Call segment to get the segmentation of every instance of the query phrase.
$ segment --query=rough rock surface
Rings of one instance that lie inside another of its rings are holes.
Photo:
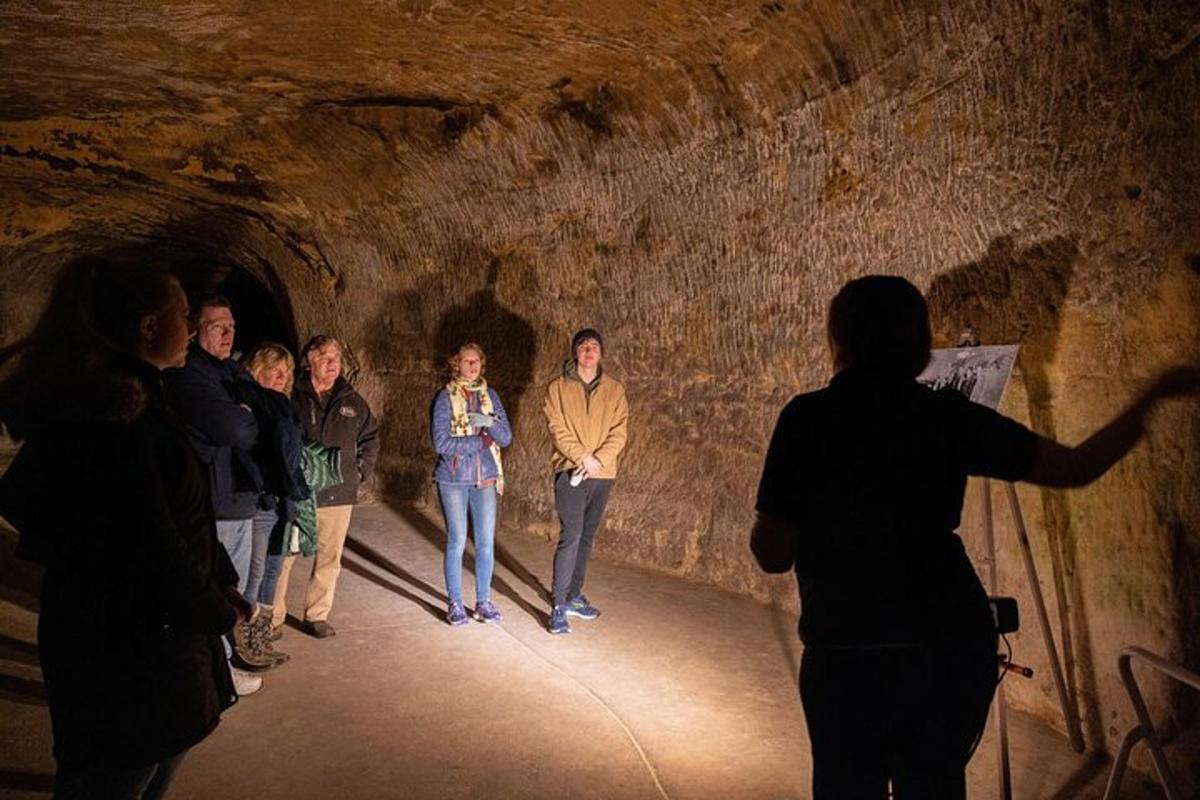
[[[606,332],[608,368],[627,382],[633,414],[629,449],[599,551],[794,608],[794,583],[758,574],[744,547],[758,471],[775,414],[791,394],[823,384],[829,373],[822,326],[827,299],[846,278],[872,271],[905,274],[930,293],[942,345],[969,321],[988,343],[1020,342],[1023,353],[1004,410],[1044,434],[1076,442],[1105,420],[1158,368],[1200,355],[1199,12],[1192,2],[837,2],[826,0],[481,3],[464,0],[114,3],[18,0],[0,5],[0,337],[11,342],[29,323],[58,264],[96,250],[162,260],[193,275],[239,280],[242,323],[291,341],[328,330],[346,340],[360,386],[383,416],[385,446],[376,483],[400,500],[425,497],[432,463],[426,419],[443,360],[459,341],[478,339],[516,424],[505,521],[554,536],[541,386],[556,373],[572,329],[591,324]],[[1120,647],[1136,643],[1200,669],[1200,426],[1194,402],[1163,408],[1136,452],[1096,485],[1070,494],[1021,488],[1021,499],[1090,746],[1111,750],[1133,718],[1114,669]],[[1014,644],[1040,676],[1008,689],[1014,703],[1060,720],[1002,496],[996,493],[1003,590],[1020,596],[1027,625]],[[1149,678],[1151,707],[1175,709],[1175,727],[1195,729],[1195,700]],[[976,548],[977,490],[963,531]],[[1195,754],[1182,770],[1200,777]]]

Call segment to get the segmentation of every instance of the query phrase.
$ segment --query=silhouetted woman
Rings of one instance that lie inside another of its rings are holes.
[[[968,474],[1054,486],[1081,486],[1102,475],[1139,439],[1144,418],[1157,399],[1197,390],[1197,372],[1186,368],[1163,376],[1131,407],[1077,448],[1063,447],[952,390],[933,392],[915,381],[930,359],[931,338],[926,303],[914,285],[899,277],[869,276],[846,283],[829,307],[828,332],[836,373],[828,387],[795,397],[781,413],[770,444],[759,489],[751,547],[764,571],[796,571],[801,599],[800,633],[805,645],[800,673],[800,691],[812,746],[814,799],[887,798],[889,780],[896,798],[964,798],[965,766],[985,723],[997,679],[997,639],[985,593],[956,533]]]
[[[460,625],[468,621],[462,598],[462,562],[469,518],[474,530],[476,591],[475,618],[485,622],[499,622],[503,617],[489,597],[494,560],[494,534],[498,494],[503,494],[504,480],[500,449],[510,444],[512,435],[505,410],[496,392],[488,387],[483,377],[486,358],[479,344],[468,343],[461,346],[449,362],[452,379],[436,396],[432,411],[431,434],[438,459],[435,471],[447,532],[444,572],[449,602],[446,618],[450,625]]]
[[[0,415],[22,448],[0,482],[0,512],[19,530],[18,556],[44,565],[38,641],[57,759],[56,798],[161,798],[186,751],[207,736],[236,697],[219,637],[250,609],[234,588],[238,579],[216,536],[205,471],[163,399],[158,371],[183,364],[189,338],[187,300],[176,279],[154,268],[89,261],[68,266],[31,337],[9,350],[4,361],[20,356],[0,387]]]

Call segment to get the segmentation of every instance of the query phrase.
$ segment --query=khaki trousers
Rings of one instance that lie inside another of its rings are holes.
[[[336,584],[340,571],[340,563],[351,519],[353,505],[343,505],[317,508],[317,550],[307,588],[303,621],[325,621],[332,607]],[[288,579],[297,556],[289,556],[284,559],[276,590],[272,622],[274,626],[281,625],[286,618],[286,598]]]

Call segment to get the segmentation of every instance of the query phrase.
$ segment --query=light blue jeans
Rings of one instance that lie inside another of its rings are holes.
[[[277,583],[282,567],[283,555],[270,555],[269,546],[272,534],[278,523],[279,517],[275,510],[259,509],[252,521],[252,551],[249,563],[245,592],[246,599],[253,603],[273,605]]]
[[[252,540],[253,518],[239,520],[216,520],[217,538],[226,551],[238,575],[238,590],[244,597],[249,576],[253,544]],[[222,637],[227,658],[232,657],[232,650],[226,637]]]
[[[497,495],[494,485],[482,487],[447,484],[438,482],[439,494],[447,531],[447,541],[444,562],[445,583],[450,602],[462,602],[462,562],[466,544],[469,516],[474,535],[476,596],[476,602],[490,601],[490,586],[494,564],[494,532],[496,519]]]

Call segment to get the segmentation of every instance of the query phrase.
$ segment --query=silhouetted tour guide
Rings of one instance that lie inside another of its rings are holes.
[[[848,282],[830,303],[828,337],[836,373],[827,387],[794,397],[782,410],[770,443],[759,488],[750,547],[763,570],[776,573],[795,569],[801,598],[800,636],[805,644],[798,682],[812,747],[814,799],[887,798],[889,781],[895,798],[965,798],[965,767],[983,728],[998,677],[997,637],[984,591],[957,534],[968,474],[1059,487],[1083,486],[1101,476],[1140,439],[1145,418],[1159,399],[1198,391],[1200,372],[1180,367],[1159,377],[1130,407],[1076,448],[1060,445],[952,390],[932,391],[914,380],[930,359],[931,336],[926,303],[917,289],[903,277],[869,276]]]
[[[67,266],[33,334],[3,354],[6,374],[0,389],[0,416],[22,447],[0,482],[0,512],[18,531],[17,557],[44,565],[37,643],[53,730],[57,798],[161,798],[185,753],[209,734],[236,696],[220,638],[251,610],[235,589],[238,577],[217,537],[205,466],[198,459],[183,428],[164,401],[159,371],[184,364],[189,339],[188,302],[177,280],[158,269],[88,260]]]

